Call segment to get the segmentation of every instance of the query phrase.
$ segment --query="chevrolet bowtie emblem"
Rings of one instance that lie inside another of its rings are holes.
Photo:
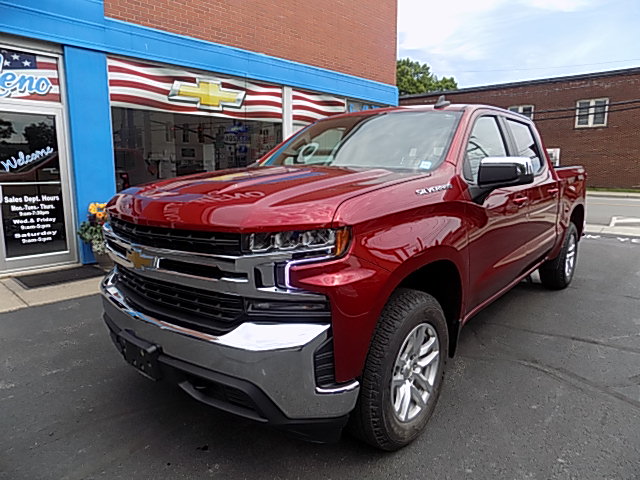
[[[169,100],[188,103],[196,103],[198,108],[208,110],[221,110],[225,107],[239,108],[242,104],[245,96],[245,91],[227,89],[222,87],[219,81],[198,80],[196,84],[175,80],[168,96]]]
[[[132,250],[128,251],[126,258],[130,261],[134,269],[155,268],[156,257],[143,254],[137,249]]]

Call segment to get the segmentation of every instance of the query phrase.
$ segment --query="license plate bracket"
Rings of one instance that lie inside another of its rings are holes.
[[[118,333],[118,342],[121,347],[121,352],[127,362],[136,368],[142,375],[153,380],[159,380],[162,376],[158,359],[162,351],[160,346],[151,343],[139,338],[127,330],[123,330]]]

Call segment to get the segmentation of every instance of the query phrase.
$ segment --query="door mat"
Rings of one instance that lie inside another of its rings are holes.
[[[75,281],[88,279],[106,275],[105,271],[97,266],[89,265],[84,265],[78,267],[34,274],[15,277],[12,278],[26,289],[36,288],[60,284]]]

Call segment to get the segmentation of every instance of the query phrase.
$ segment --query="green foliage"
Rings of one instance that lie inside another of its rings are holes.
[[[444,77],[440,79],[431,72],[429,65],[425,64],[406,58],[397,61],[397,85],[400,95],[416,94],[421,93],[452,90],[457,89],[457,83],[453,77]]]
[[[77,234],[84,242],[90,245],[93,251],[97,254],[105,253],[105,244],[103,236],[102,225],[88,221],[83,221],[80,225]]]
[[[81,223],[77,232],[78,236],[86,243],[90,245],[95,254],[102,254],[106,253],[106,249],[103,234],[103,226],[107,219],[107,215],[105,208],[107,204],[94,202],[89,205],[87,220]]]

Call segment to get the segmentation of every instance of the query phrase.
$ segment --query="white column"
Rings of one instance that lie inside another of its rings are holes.
[[[284,86],[282,91],[283,99],[283,140],[288,138],[294,133],[293,126],[293,120],[292,97],[292,87]]]

